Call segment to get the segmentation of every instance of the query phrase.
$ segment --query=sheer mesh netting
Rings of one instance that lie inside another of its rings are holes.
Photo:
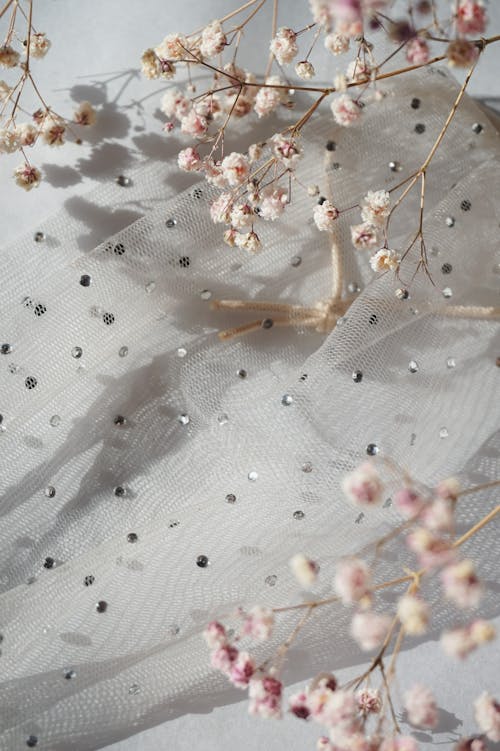
[[[343,498],[339,484],[344,473],[364,458],[369,444],[427,484],[457,472],[467,485],[498,477],[498,324],[485,308],[498,304],[499,169],[497,133],[479,108],[465,98],[428,172],[425,227],[432,281],[419,273],[407,301],[394,295],[400,283],[390,274],[374,280],[367,254],[351,248],[349,227],[356,212],[341,217],[335,241],[343,257],[342,298],[360,294],[330,334],[306,326],[274,327],[222,342],[216,332],[256,319],[255,311],[211,310],[214,299],[259,300],[314,306],[332,295],[331,237],[310,226],[314,200],[297,196],[284,222],[267,223],[262,233],[265,250],[254,256],[227,247],[209,217],[207,188],[202,182],[175,195],[170,172],[160,163],[137,168],[128,189],[113,185],[88,198],[89,218],[64,214],[42,227],[44,242],[34,244],[32,234],[2,253],[1,334],[13,351],[0,356],[1,457],[1,625],[0,748],[21,748],[32,733],[42,749],[92,749],[175,715],[235,699],[222,678],[210,669],[201,631],[211,616],[229,613],[236,604],[286,604],[304,599],[287,564],[295,552],[307,553],[322,564],[316,594],[329,594],[335,561],[343,554],[356,553],[394,525],[396,517],[390,503],[364,517]],[[361,126],[340,131],[325,112],[306,131],[307,150],[299,174],[304,185],[315,184],[341,208],[358,203],[367,190],[391,187],[422,164],[457,94],[456,84],[439,70],[385,83],[383,106],[371,105]],[[345,619],[340,610],[317,614],[303,631],[298,661],[290,660],[285,680],[363,659],[345,634]],[[402,248],[417,230],[419,190],[400,206],[392,224],[391,245]],[[488,507],[488,496],[479,494],[463,504],[459,527],[465,529]],[[486,530],[474,553],[487,580],[493,533]],[[399,576],[401,561],[391,547],[380,563],[380,576]],[[101,244],[99,216],[112,216],[121,231]],[[275,643],[291,630],[297,615],[280,619]],[[403,281],[411,278],[417,259],[415,249],[402,269]],[[444,609],[435,616],[436,629],[448,618]],[[336,634],[335,659],[331,654],[331,634]],[[335,140],[336,150],[325,150],[326,140]],[[400,163],[401,172],[390,171],[389,162]]]

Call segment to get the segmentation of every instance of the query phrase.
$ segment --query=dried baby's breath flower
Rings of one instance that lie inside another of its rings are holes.
[[[26,163],[24,165],[20,165],[14,172],[15,181],[17,185],[28,191],[39,186],[41,179],[41,172],[35,167]]]

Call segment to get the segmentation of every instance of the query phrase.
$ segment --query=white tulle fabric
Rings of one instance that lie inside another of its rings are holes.
[[[366,255],[349,245],[349,224],[358,220],[354,213],[340,219],[338,237],[344,264],[344,293],[355,284],[363,290],[340,324],[327,336],[299,327],[264,330],[222,343],[216,331],[254,319],[256,314],[211,311],[209,299],[267,300],[313,305],[331,295],[330,236],[317,233],[311,222],[313,202],[297,195],[285,221],[263,227],[264,251],[255,257],[221,244],[221,229],[210,222],[206,187],[202,182],[176,195],[173,167],[152,163],[137,170],[128,189],[112,184],[45,225],[45,241],[34,244],[32,234],[2,254],[1,336],[14,350],[0,357],[1,469],[1,625],[0,748],[23,749],[30,734],[37,737],[40,750],[94,749],[165,719],[234,699],[223,678],[210,669],[201,631],[210,617],[228,614],[237,603],[288,604],[305,598],[288,569],[288,558],[301,550],[322,564],[315,595],[329,594],[336,559],[360,550],[395,523],[390,504],[361,518],[339,492],[342,475],[364,458],[369,443],[427,484],[457,472],[467,485],[498,477],[498,322],[450,315],[449,307],[498,305],[500,182],[498,133],[472,101],[464,100],[428,174],[425,227],[433,285],[421,273],[412,284],[410,300],[395,297],[396,280],[389,275],[374,280]],[[340,131],[325,112],[306,132],[307,153],[299,172],[304,184],[316,184],[342,208],[358,203],[367,190],[389,187],[421,165],[456,96],[456,85],[442,72],[413,75],[385,84],[385,103],[368,107],[361,126]],[[344,633],[345,616],[333,609],[312,619],[287,666],[286,681],[362,658]],[[418,227],[418,193],[400,208],[393,225],[393,246],[402,248]],[[467,502],[459,523],[465,528],[492,502],[485,493]],[[101,243],[100,222],[111,214],[121,232]],[[487,570],[492,537],[486,532],[476,556]],[[275,643],[295,625],[296,614],[280,619]],[[381,574],[400,575],[395,555],[381,562]],[[410,279],[417,259],[410,254],[402,276]],[[402,164],[400,174],[387,168],[391,159]],[[337,142],[336,152],[324,152],[329,138]],[[195,563],[201,554],[210,561],[204,569]],[[353,382],[352,371],[363,371],[362,382]],[[83,274],[91,275],[91,286],[79,284]],[[95,611],[99,600],[107,602],[106,612]],[[43,568],[46,557],[54,558],[54,568]],[[478,121],[485,127],[479,135],[471,126]],[[416,123],[426,124],[425,133],[415,133]]]

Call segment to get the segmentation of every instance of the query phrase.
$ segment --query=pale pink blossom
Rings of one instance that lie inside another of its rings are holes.
[[[418,596],[413,594],[405,594],[399,600],[397,604],[397,614],[408,635],[421,635],[426,632],[430,617],[430,609],[426,602]]]
[[[351,240],[354,247],[361,250],[370,250],[377,246],[379,242],[378,231],[372,224],[365,222],[361,224],[351,226]]]
[[[227,643],[227,636],[225,628],[220,622],[213,621],[208,624],[203,633],[203,636],[207,645],[211,650],[223,646]]]
[[[361,214],[363,221],[371,224],[377,226],[383,225],[390,212],[390,196],[388,192],[384,190],[368,191],[367,195],[364,197],[361,209]]]
[[[192,147],[187,148],[179,152],[177,161],[179,168],[185,171],[196,171],[200,169],[201,165],[201,159],[197,149]]]
[[[418,751],[419,747],[415,739],[410,736],[395,736],[395,737],[383,739],[378,751]]]
[[[30,50],[30,58],[40,58],[44,57],[47,53],[51,45],[51,43],[46,37],[45,33],[32,33],[30,37],[29,52]]]
[[[409,63],[413,65],[423,65],[427,63],[430,58],[430,51],[429,46],[426,40],[417,36],[410,39],[406,46],[406,57]]]
[[[420,518],[426,528],[434,532],[451,531],[454,520],[454,508],[452,502],[438,497],[424,508]]]
[[[298,51],[298,47],[296,43],[296,34],[292,29],[285,27],[281,27],[277,32],[270,44],[270,50],[280,65],[290,63],[296,55]]]
[[[208,125],[206,118],[204,116],[200,115],[193,109],[181,118],[181,132],[193,137],[201,138],[207,133]]]
[[[463,39],[456,39],[449,44],[446,52],[448,64],[451,67],[470,67],[477,59],[479,55],[479,50],[476,45]]]
[[[0,46],[0,67],[10,68],[15,67],[19,62],[20,58],[20,54],[14,49],[9,45]]]
[[[160,60],[177,61],[187,57],[187,53],[185,48],[188,46],[186,38],[182,35],[178,33],[172,33],[174,34],[167,35],[161,43],[154,50]]]
[[[369,63],[360,59],[356,59],[349,63],[346,73],[348,79],[352,81],[363,81],[369,79],[372,69]]]
[[[460,0],[458,6],[456,14],[456,20],[457,30],[459,34],[480,36],[485,33],[487,22],[486,11],[483,3],[479,0]]]
[[[269,85],[265,87],[259,88],[255,98],[254,109],[259,118],[269,115],[272,112],[279,106],[282,100],[282,90],[275,88],[271,88],[271,86],[281,85],[281,80],[277,77],[273,76],[266,79],[265,83]]]
[[[271,145],[274,156],[285,166],[289,168],[293,168],[303,152],[295,139],[278,134],[275,134],[271,140]]]
[[[452,501],[456,501],[460,492],[460,484],[458,479],[452,477],[444,480],[439,483],[436,488],[436,493],[438,497],[444,499]]]
[[[341,34],[335,33],[330,33],[325,36],[324,43],[325,48],[330,52],[335,55],[339,55],[344,53],[349,50],[349,38]]]
[[[65,136],[66,128],[63,121],[49,117],[47,117],[44,122],[41,134],[45,143],[51,146],[59,146],[63,145],[65,141],[64,136]]]
[[[383,489],[383,485],[379,475],[373,463],[369,462],[363,462],[357,469],[345,476],[342,482],[342,489],[347,498],[357,505],[365,507],[370,507],[378,504],[382,501]]]
[[[308,61],[301,61],[296,64],[295,69],[297,76],[303,80],[309,80],[313,78],[315,74],[315,70],[313,65]]]
[[[251,678],[249,685],[249,699],[250,699],[248,711],[252,715],[261,717],[265,719],[274,718],[281,718],[282,683],[277,679],[270,675],[266,675],[261,678]]]
[[[478,606],[483,590],[481,583],[476,574],[474,565],[471,560],[467,559],[447,566],[441,571],[441,577],[445,594],[447,598],[451,599],[455,604],[462,608],[474,608]]]
[[[474,713],[476,722],[481,730],[492,742],[500,742],[500,703],[487,692],[485,690],[474,703]]]
[[[353,692],[348,690],[339,689],[328,692],[319,712],[316,707],[313,709],[316,690],[311,692],[311,712],[314,719],[329,728],[335,728],[339,731],[353,731],[357,728],[358,722],[358,708],[357,701]]]
[[[258,252],[261,247],[261,243],[259,238],[257,234],[253,231],[247,233],[237,233],[235,237],[235,245],[240,248],[247,250],[252,253]]]
[[[28,191],[39,186],[41,179],[41,172],[35,167],[26,163],[16,168],[14,172],[15,181],[17,185]]]
[[[83,126],[90,126],[94,125],[97,119],[96,113],[92,105],[88,101],[84,101],[79,104],[77,108],[74,112],[74,120],[76,124]]]
[[[14,153],[19,147],[19,143],[17,134],[15,130],[10,130],[5,128],[0,130],[0,153],[8,153],[6,154]]]
[[[255,671],[255,664],[254,662],[247,652],[239,652],[236,660],[232,663],[229,674],[229,679],[232,684],[239,688],[246,688]]]
[[[226,187],[226,180],[221,167],[220,163],[216,163],[211,157],[205,157],[202,161],[201,169],[203,172],[208,183],[216,187],[221,188]]]
[[[299,583],[300,584],[305,587],[309,587],[316,581],[319,568],[317,563],[308,558],[302,554],[297,554],[292,557],[289,563],[292,572]]]
[[[300,692],[293,695],[289,698],[289,707],[292,714],[301,719],[308,719],[310,715],[310,710],[308,704],[308,694],[304,692]]]
[[[343,94],[331,102],[331,110],[335,121],[340,125],[345,126],[349,126],[356,122],[360,119],[362,111],[360,105],[347,94]]]
[[[464,627],[459,627],[449,630],[443,632],[441,636],[441,645],[444,651],[448,656],[463,659],[474,650],[481,645],[494,639],[496,635],[495,630],[491,623],[482,619],[477,619],[470,624]]]
[[[177,119],[181,119],[186,116],[190,108],[190,102],[178,88],[172,87],[166,91],[161,100],[160,109],[166,116],[170,118],[175,116]]]
[[[216,19],[203,29],[200,48],[201,55],[206,58],[212,58],[222,52],[227,43],[227,39],[220,22]]]
[[[433,694],[430,689],[420,684],[416,684],[405,693],[405,697],[404,706],[406,710],[409,722],[414,725],[426,728],[433,728],[437,725],[438,719],[438,713],[437,704]]]
[[[363,560],[354,557],[343,559],[337,564],[334,582],[334,588],[336,593],[341,599],[344,604],[351,604],[369,596],[371,584],[371,575],[369,567]]]
[[[15,136],[20,146],[26,147],[29,146],[33,146],[38,136],[38,132],[37,128],[30,123],[22,123],[15,126]]]
[[[338,209],[328,200],[325,200],[315,206],[313,212],[313,219],[319,231],[333,231],[335,225],[335,221],[339,215]]]
[[[365,612],[357,612],[354,616],[351,623],[351,635],[363,651],[369,651],[378,647],[382,644],[388,633],[391,623],[391,618],[387,615],[382,615],[369,610]]]
[[[371,256],[370,261],[371,268],[376,272],[381,272],[396,271],[400,265],[401,259],[400,255],[395,251],[388,248],[381,248],[378,252]]]
[[[272,186],[268,186],[261,192],[261,201],[259,209],[259,215],[263,220],[274,221],[283,213],[288,200],[288,194],[286,190],[280,187],[274,188]]]
[[[246,156],[237,152],[233,152],[222,160],[221,168],[224,176],[228,184],[232,187],[238,186],[245,182],[249,173],[249,162]]]
[[[417,527],[405,537],[408,546],[417,556],[420,564],[425,568],[436,568],[450,563],[455,558],[455,551],[448,539],[443,538],[423,527]]]
[[[372,714],[376,714],[380,712],[382,707],[382,698],[378,689],[370,688],[362,688],[356,694],[356,698],[359,710],[365,715]]]
[[[336,682],[329,686],[328,681],[320,680],[315,686],[314,683],[308,695],[308,705],[310,712],[311,718],[321,724],[326,724],[324,712],[327,704],[336,689]]]
[[[424,502],[421,496],[414,490],[408,487],[404,487],[396,492],[393,497],[396,508],[403,516],[409,519],[416,517],[420,512],[423,506]]]
[[[210,213],[213,223],[230,223],[230,216],[232,208],[232,198],[230,193],[222,193],[215,199],[210,208]]]
[[[255,218],[254,208],[246,202],[245,204],[238,204],[233,206],[230,216],[230,221],[232,226],[237,229],[245,229],[252,225]]]
[[[242,630],[242,634],[249,636],[262,641],[268,640],[271,637],[274,625],[274,612],[268,608],[257,605],[252,608],[249,613],[245,615]]]
[[[227,675],[229,675],[231,670],[239,655],[238,649],[229,644],[224,644],[212,651],[210,660],[212,667],[222,672]]]

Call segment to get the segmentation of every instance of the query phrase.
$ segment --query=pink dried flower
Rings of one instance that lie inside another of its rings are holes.
[[[16,125],[15,132],[15,136],[19,145],[25,147],[29,146],[33,146],[38,136],[38,130],[30,123],[23,123]]]
[[[185,171],[196,171],[200,169],[201,165],[201,159],[197,149],[192,147],[189,147],[185,149],[180,151],[177,159],[179,168]]]
[[[315,74],[315,70],[313,65],[308,61],[302,61],[297,63],[295,67],[295,71],[298,77],[304,80],[309,80],[313,78]]]
[[[335,33],[331,33],[325,36],[324,43],[325,48],[333,54],[338,55],[345,53],[349,50],[349,38],[341,34]]]
[[[46,143],[51,146],[59,146],[64,144],[64,136],[66,131],[66,127],[62,121],[53,119],[52,117],[46,117],[42,130],[42,137],[45,142]]]
[[[331,729],[335,728],[339,732],[354,731],[358,726],[358,708],[355,696],[352,691],[339,689],[329,693],[319,715],[314,716],[322,724]]]
[[[235,237],[235,242],[236,246],[244,249],[250,252],[254,253],[259,251],[261,247],[261,243],[259,238],[257,234],[253,231],[247,233],[238,233]]]
[[[433,728],[437,725],[438,719],[438,711],[436,701],[430,689],[420,684],[416,684],[406,692],[404,705],[408,715],[409,722],[414,725],[426,728]]]
[[[369,79],[371,72],[371,67],[369,63],[358,58],[349,63],[346,73],[348,80],[355,81],[359,82]]]
[[[272,186],[268,186],[261,192],[261,201],[259,209],[259,215],[263,220],[274,221],[283,213],[288,200],[288,194],[286,190],[280,187],[274,188]]]
[[[479,646],[495,638],[495,629],[489,622],[478,618],[466,627],[460,627],[445,631],[441,634],[441,645],[444,651],[448,656],[460,659],[464,659],[475,649]]]
[[[255,214],[253,208],[247,203],[243,204],[240,204],[233,206],[230,216],[230,221],[232,226],[237,229],[245,229],[252,225],[255,218]]]
[[[232,208],[232,198],[230,193],[221,193],[210,206],[210,213],[213,223],[230,223],[230,216]]]
[[[475,719],[482,732],[486,734],[487,738],[494,742],[500,742],[500,703],[485,691],[478,698],[474,703],[474,709]]]
[[[301,719],[308,719],[310,715],[310,710],[308,704],[308,695],[304,692],[300,692],[293,695],[289,698],[289,703],[290,711],[297,717]]]
[[[370,462],[365,462],[356,469],[345,477],[342,482],[342,489],[348,499],[357,505],[365,507],[370,507],[378,504],[382,501],[383,486],[379,475],[374,465]]]
[[[367,250],[372,249],[378,245],[379,241],[377,228],[370,223],[364,222],[362,224],[351,226],[351,241],[356,249]]]
[[[269,115],[272,112],[278,107],[282,100],[282,90],[271,87],[282,83],[278,77],[273,76],[267,78],[265,82],[268,86],[260,88],[257,93],[255,98],[254,109],[259,118]]]
[[[200,115],[193,109],[181,119],[181,132],[193,137],[201,138],[206,134],[208,127],[207,119],[204,116]]]
[[[10,68],[15,67],[19,63],[20,57],[19,53],[10,46],[8,45],[0,46],[0,67]]]
[[[334,587],[335,591],[344,604],[351,604],[369,596],[371,583],[371,575],[368,565],[362,560],[358,558],[348,558],[342,560],[338,563],[334,581]]]
[[[242,633],[262,641],[267,640],[271,637],[274,625],[274,612],[268,608],[257,605],[253,607],[245,617],[242,630]]]
[[[363,651],[369,651],[378,647],[382,644],[388,633],[391,623],[391,618],[386,615],[381,615],[371,611],[359,612],[354,615],[351,624],[351,635]]]
[[[261,678],[251,678],[249,685],[249,698],[250,700],[248,712],[252,715],[261,717],[265,719],[272,718],[281,718],[282,683],[271,675],[266,675]]]
[[[271,144],[274,156],[285,166],[289,168],[294,166],[300,157],[302,152],[296,140],[292,138],[286,137],[280,134],[275,134],[271,140]]]
[[[383,740],[379,748],[379,751],[418,751],[418,743],[410,736],[396,736],[392,738],[387,738]]]
[[[425,507],[421,515],[421,520],[426,528],[434,532],[449,531],[452,529],[454,518],[454,509],[452,501],[438,498]]]
[[[469,67],[476,61],[479,55],[479,50],[476,45],[463,39],[456,39],[450,43],[446,51],[448,65],[451,67]]]
[[[482,593],[482,585],[475,572],[474,563],[470,560],[466,559],[457,563],[449,565],[442,570],[441,577],[446,597],[454,601],[456,605],[462,608],[473,608],[478,606]]]
[[[316,563],[302,554],[296,554],[289,562],[290,567],[295,577],[300,584],[305,587],[308,587],[314,583],[317,577],[319,568],[317,563]]]
[[[370,258],[370,264],[373,271],[378,272],[396,271],[398,269],[401,262],[401,257],[397,252],[388,248],[382,248]]]
[[[419,597],[413,594],[405,594],[399,600],[397,606],[397,614],[408,635],[422,635],[427,629],[430,617],[430,611],[429,607],[425,601]]]
[[[348,95],[344,94],[333,100],[331,104],[331,109],[334,119],[339,125],[348,126],[358,121],[361,116],[362,110],[359,104]]]
[[[276,35],[272,40],[270,46],[270,50],[280,65],[290,63],[298,52],[298,47],[296,43],[296,34],[291,28],[283,27],[277,31]]]
[[[339,215],[339,211],[329,200],[325,200],[318,204],[314,207],[313,214],[314,221],[319,231],[333,231],[335,223],[335,221]]]
[[[177,61],[183,59],[187,54],[185,49],[188,45],[186,38],[182,35],[178,33],[172,33],[174,34],[167,35],[161,43],[154,50],[157,56],[162,60]]]
[[[28,191],[39,186],[41,179],[41,172],[35,167],[26,163],[24,165],[18,166],[14,172],[15,181],[17,185]]]
[[[416,491],[410,488],[406,487],[397,491],[394,495],[394,503],[399,512],[405,517],[410,519],[418,516],[423,506],[424,501]]]
[[[361,209],[361,214],[363,221],[375,226],[379,226],[383,225],[390,212],[390,196],[388,192],[384,190],[368,191],[367,195],[364,197]]]
[[[227,644],[227,637],[225,627],[220,622],[212,621],[207,626],[203,633],[203,636],[209,648],[214,649],[223,646]]]
[[[233,152],[224,158],[221,165],[222,172],[228,184],[232,187],[238,186],[245,182],[248,176],[249,170],[249,165],[248,158],[242,154],[237,152]]]
[[[382,700],[378,689],[367,688],[363,688],[356,693],[356,697],[359,710],[364,714],[376,714],[380,712],[382,707]]]
[[[422,38],[417,36],[409,40],[406,47],[406,57],[409,63],[413,65],[425,65],[430,58],[430,50],[427,41]]]
[[[212,651],[210,660],[211,666],[227,675],[229,675],[233,665],[237,660],[239,653],[236,647],[229,644],[225,644]]]
[[[226,180],[222,171],[220,163],[215,163],[214,160],[209,157],[205,157],[202,162],[201,169],[203,172],[208,183],[216,187],[221,188],[226,187]]]
[[[212,58],[222,52],[227,43],[227,39],[225,34],[219,21],[215,20],[205,27],[202,33],[200,49],[201,55],[206,58]]]
[[[229,679],[232,684],[239,688],[246,688],[249,684],[249,682],[255,671],[255,664],[247,652],[240,652],[237,657],[236,661],[232,663],[229,675]]]
[[[471,34],[479,36],[485,32],[487,23],[486,11],[483,4],[480,0],[460,0],[457,10],[456,17],[457,30],[459,34]]]
[[[455,556],[455,551],[449,540],[438,536],[427,529],[422,527],[417,527],[406,537],[406,541],[409,548],[416,554],[421,565],[425,568],[436,568],[447,564],[451,562]]]
[[[250,162],[254,162],[261,158],[263,150],[262,145],[257,143],[258,144],[252,144],[248,149],[248,155]]]
[[[51,45],[51,43],[46,37],[45,33],[32,33],[30,38],[30,42],[29,49],[31,58],[40,58],[44,57],[47,53]]]
[[[190,102],[178,88],[174,87],[167,90],[162,98],[160,108],[165,115],[170,118],[175,116],[178,120],[186,115],[190,108]]]
[[[83,126],[91,126],[95,124],[97,117],[94,109],[91,104],[87,101],[82,101],[74,112],[74,120],[76,124]]]

